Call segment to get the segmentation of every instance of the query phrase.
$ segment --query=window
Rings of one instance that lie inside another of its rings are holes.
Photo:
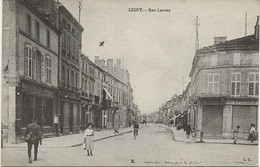
[[[48,83],[51,83],[51,58],[48,56],[46,56],[46,78]]]
[[[29,15],[27,15],[27,32],[30,37],[31,35],[31,16]]]
[[[65,19],[63,18],[62,22],[63,28],[66,28],[67,23]]]
[[[70,33],[71,31],[71,25],[69,24],[67,24],[67,29]]]
[[[70,69],[68,67],[67,72],[67,85],[69,89],[70,86]]]
[[[251,65],[253,62],[253,55],[252,54],[248,54],[246,57],[246,64]]]
[[[75,80],[74,75],[74,71],[71,71],[71,84],[70,84],[73,88],[74,86],[74,80],[75,82],[74,78]]]
[[[210,74],[208,77],[208,91],[212,93],[218,93],[219,91],[219,74]]]
[[[75,87],[77,91],[78,85],[78,73],[76,71],[75,75],[75,79],[76,83],[75,81]]]
[[[63,85],[61,86],[64,86],[65,82],[65,72],[66,74],[65,66],[62,65],[62,67],[61,80]]]
[[[36,50],[37,49],[33,48],[32,57],[32,78],[36,80]]]
[[[32,51],[33,53],[32,48],[32,46],[30,45],[26,45],[25,48],[25,67],[24,72],[25,70],[25,75],[30,78],[32,78]]]
[[[42,72],[41,73],[42,67],[42,55],[37,49],[36,54],[36,79],[37,81],[41,81],[42,77],[41,78]]]
[[[235,73],[231,75],[231,95],[237,96],[240,95],[241,85],[241,74],[239,73]]]
[[[85,81],[83,77],[82,78],[81,84],[81,88],[83,91],[85,87],[84,83],[85,85]]]
[[[259,53],[253,53],[253,60],[252,64],[259,64]]]
[[[252,96],[257,95],[258,95],[259,85],[259,74],[257,73],[250,73],[249,76],[249,85],[248,83],[249,87],[249,95],[254,95]]]
[[[70,56],[70,48],[71,50],[70,45],[71,47],[70,41],[71,43],[70,38],[68,34],[67,39],[67,54],[69,58]]]
[[[47,30],[47,47],[50,48],[50,32],[51,31]]]
[[[217,55],[212,55],[211,60],[211,66],[213,66],[217,65],[218,61],[217,59]]]
[[[45,80],[45,75],[44,77],[45,73],[45,57],[42,53],[41,56],[41,82],[44,82]]]
[[[64,33],[62,33],[62,55],[65,56],[66,56],[66,34]]]
[[[38,22],[36,22],[36,32],[35,30],[36,35],[35,33],[36,39],[38,41],[40,41],[40,26]]]
[[[233,62],[234,65],[240,65],[240,53],[234,53],[234,57]]]

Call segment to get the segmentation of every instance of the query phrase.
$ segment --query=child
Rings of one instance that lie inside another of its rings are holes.
[[[238,139],[238,135],[240,126],[238,125],[237,125],[233,132],[233,136],[234,134],[233,139],[234,139],[233,143],[236,144]]]
[[[92,124],[91,123],[85,131],[84,139],[86,147],[87,153],[86,151],[87,155],[88,156],[93,156],[92,152],[93,148],[93,142],[94,132]]]

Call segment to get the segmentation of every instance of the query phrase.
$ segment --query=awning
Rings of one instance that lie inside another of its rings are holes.
[[[108,96],[109,96],[110,99],[112,99],[112,97],[109,92],[108,92],[106,88],[103,88]]]

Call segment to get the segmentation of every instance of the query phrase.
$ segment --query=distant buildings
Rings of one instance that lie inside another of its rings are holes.
[[[248,132],[252,123],[258,126],[258,113],[259,79],[259,17],[257,17],[257,22],[255,28],[255,33],[252,35],[228,41],[226,41],[226,37],[216,37],[215,40],[214,45],[198,49],[192,63],[192,68],[190,74],[191,81],[187,86],[182,95],[174,96],[171,101],[172,101],[175,115],[174,118],[174,125],[185,128],[188,123],[195,128],[198,133],[203,131],[205,137],[211,137],[232,138],[232,131],[236,125],[240,126],[240,133],[244,138],[248,137]],[[158,112],[154,112],[155,121],[160,122],[162,116],[170,122],[167,109],[162,112],[162,107],[160,107]],[[163,106],[167,106],[168,102]]]
[[[111,59],[107,60],[107,66],[104,60],[95,59],[95,63],[81,52],[82,44],[82,33],[84,29],[66,8],[61,3],[51,0],[22,0],[18,1],[12,0],[3,0],[3,34],[3,58],[2,65],[4,68],[2,72],[3,76],[2,83],[2,120],[3,138],[5,142],[16,143],[24,140],[23,136],[27,125],[31,122],[33,116],[38,117],[38,122],[42,129],[44,136],[52,136],[55,134],[64,134],[77,133],[86,128],[89,123],[93,124],[95,130],[108,129],[115,127],[113,126],[126,127],[131,126],[133,121],[140,119],[140,111],[133,101],[133,90],[130,84],[130,73],[121,67],[121,60],[117,60],[116,67]],[[54,118],[58,118],[58,122],[54,122]]]

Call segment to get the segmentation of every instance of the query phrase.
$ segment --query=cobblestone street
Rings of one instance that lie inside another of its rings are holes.
[[[197,143],[177,142],[173,141],[171,132],[165,128],[155,125],[147,125],[141,128],[138,136],[136,140],[133,139],[133,134],[129,133],[111,138],[95,142],[94,145],[94,156],[90,157],[86,156],[85,152],[82,148],[82,146],[62,148],[48,148],[40,147],[39,152],[39,159],[31,164],[28,163],[27,154],[27,148],[4,148],[2,151],[2,165],[33,166],[45,166],[49,165],[56,166],[74,166],[79,165],[83,166],[104,165],[108,165],[112,166],[117,165],[140,166],[144,165],[151,166],[162,166],[199,165],[197,166],[206,165],[228,165],[239,166],[254,165],[258,164],[257,158],[258,156],[258,147],[254,145],[244,145],[222,144]]]

